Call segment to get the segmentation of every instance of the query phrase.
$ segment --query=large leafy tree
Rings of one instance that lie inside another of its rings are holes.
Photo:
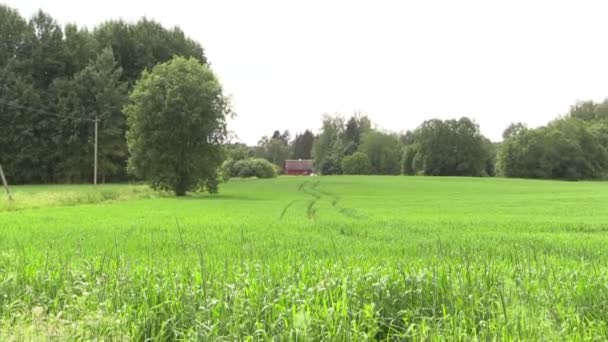
[[[605,144],[605,135],[606,131],[601,129],[602,125],[593,124],[572,116],[557,120],[544,127],[522,130],[506,139],[501,146],[498,156],[499,172],[506,177],[566,179],[570,180],[596,178],[605,177],[608,166],[608,150]]]
[[[400,168],[401,149],[398,137],[394,135],[377,131],[369,131],[363,135],[361,144],[359,147],[359,151],[368,156],[371,167],[372,174],[396,175],[400,173],[401,167]]]
[[[198,189],[205,185],[213,193],[214,187],[209,185],[215,182],[218,168],[222,162],[223,156],[221,144],[227,136],[226,121],[231,112],[227,99],[223,96],[221,84],[208,66],[202,64],[194,58],[175,57],[170,61],[156,66],[149,72],[144,72],[141,79],[137,82],[130,96],[130,102],[125,108],[128,124],[127,140],[131,155],[129,159],[129,170],[139,177],[149,181],[154,188],[173,191],[177,196],[184,196],[186,192]]]
[[[345,156],[342,162],[342,170],[344,174],[355,175],[366,175],[370,173],[372,168],[370,161],[367,155],[361,152],[356,152],[351,155]]]
[[[404,157],[403,171],[408,174],[421,173],[428,175],[445,176],[481,176],[487,173],[490,150],[488,146],[489,141],[481,135],[478,125],[470,119],[464,117],[458,120],[441,120],[435,119],[426,121],[414,132],[413,143],[407,147]]]

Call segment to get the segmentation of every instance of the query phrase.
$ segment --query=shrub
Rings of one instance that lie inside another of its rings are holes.
[[[331,175],[342,174],[342,170],[340,158],[336,156],[330,156],[321,162],[320,168],[319,168],[322,175]]]
[[[345,157],[342,162],[342,170],[344,174],[359,175],[365,175],[370,174],[371,170],[371,165],[370,161],[368,157],[365,153],[359,152],[355,152],[354,154]]]
[[[230,162],[224,163],[225,170],[223,170],[223,175],[228,174],[232,177],[239,177],[244,178],[248,177],[267,178],[273,178],[277,176],[277,173],[273,164],[264,159],[258,158],[249,158],[230,163]]]
[[[220,176],[223,181],[228,181],[231,177],[235,177],[237,175],[236,174],[233,169],[236,162],[234,159],[226,159],[222,164],[219,171]]]

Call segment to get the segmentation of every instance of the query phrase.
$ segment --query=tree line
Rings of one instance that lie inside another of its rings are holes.
[[[410,174],[480,176],[494,176],[495,146],[486,138],[482,136],[476,123],[468,118],[457,120],[431,120],[424,122],[418,129],[401,134],[380,130],[374,127],[369,117],[360,113],[356,113],[347,119],[339,114],[323,116],[320,131],[317,135],[308,130],[292,139],[289,131],[281,132],[277,130],[271,135],[262,137],[256,146],[250,147],[239,143],[226,145],[227,157],[236,161],[249,158],[263,158],[281,168],[287,159],[313,159],[316,172],[325,175],[352,174],[370,174],[387,175]]]
[[[190,39],[178,28],[166,29],[156,22],[144,18],[136,23],[127,23],[119,20],[106,22],[89,31],[71,24],[62,27],[49,15],[41,11],[28,20],[20,16],[18,12],[4,5],[0,5],[0,133],[0,161],[12,183],[88,182],[93,178],[93,121],[99,119],[99,173],[102,181],[120,181],[128,179],[127,162],[129,156],[126,138],[127,123],[123,109],[127,103],[128,95],[144,70],[170,60],[175,56],[191,57],[203,64],[208,64],[203,49],[197,42]]]
[[[315,135],[309,129],[292,140],[288,131],[275,131],[271,136],[263,136],[256,146],[250,147],[243,144],[226,145],[229,159],[236,160],[251,158],[263,158],[280,168],[286,159],[313,159],[316,172],[326,175],[349,174],[460,176],[488,177],[495,176],[526,178],[574,180],[585,179],[605,179],[608,175],[608,100],[598,103],[591,101],[577,103],[571,107],[568,113],[555,119],[545,126],[532,129],[521,123],[514,123],[505,129],[502,142],[493,142],[481,134],[478,124],[468,117],[445,120],[433,119],[425,121],[415,129],[404,133],[388,132],[375,128],[367,115],[355,114],[346,119],[340,114],[323,116],[319,133]]]
[[[571,107],[569,113],[552,121],[548,125],[535,129],[530,129],[521,123],[513,124],[505,130],[503,136],[504,140],[498,152],[497,161],[501,175],[508,177],[575,180],[582,179],[605,179],[608,175],[608,100],[598,103],[591,101],[581,102]]]

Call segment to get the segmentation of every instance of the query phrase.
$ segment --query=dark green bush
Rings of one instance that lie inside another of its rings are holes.
[[[342,174],[342,170],[341,161],[339,157],[335,156],[330,156],[321,162],[320,168],[319,168],[322,175],[337,175]]]
[[[245,178],[249,177],[266,178],[273,178],[277,176],[277,173],[273,164],[264,159],[258,158],[248,158],[243,160],[235,161],[230,159],[225,161],[222,165],[221,173],[223,178],[226,179],[232,177],[238,177]]]
[[[370,161],[368,157],[365,153],[360,152],[356,152],[353,154],[345,157],[342,161],[342,170],[344,174],[357,175],[366,175],[371,173],[371,165]]]

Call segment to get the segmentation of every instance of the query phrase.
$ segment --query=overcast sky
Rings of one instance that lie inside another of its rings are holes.
[[[251,144],[276,129],[288,129],[294,134],[307,128],[319,131],[321,114],[338,112],[348,116],[355,111],[366,112],[379,128],[395,131],[413,129],[426,119],[468,116],[476,120],[486,136],[496,141],[510,122],[522,121],[532,126],[542,125],[565,112],[578,100],[601,100],[608,96],[608,19],[608,1],[488,1],[352,1],[296,1],[235,1],[155,1],[1,0],[28,18],[40,7],[62,24],[70,22],[91,28],[107,19],[118,18],[134,21],[143,16],[157,20],[166,26],[179,25],[188,36],[200,42],[232,101],[237,116],[228,126],[242,141]]]

